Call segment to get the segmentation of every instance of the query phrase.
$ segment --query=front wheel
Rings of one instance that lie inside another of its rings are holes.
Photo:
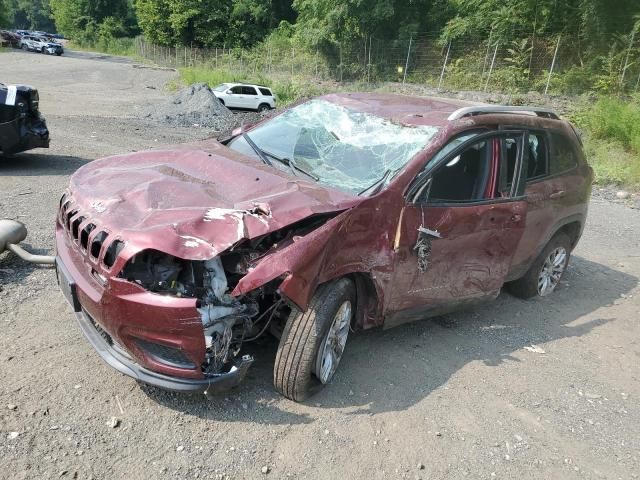
[[[274,385],[281,394],[294,401],[302,401],[318,391],[333,378],[342,357],[347,340],[355,307],[355,288],[352,281],[346,277],[320,286],[314,295],[307,310],[303,312],[294,309],[290,314],[279,344],[274,367]]]
[[[28,50],[28,46],[26,44],[22,44],[21,47],[22,50],[26,51]]]
[[[531,298],[537,296],[543,297],[552,293],[559,283],[562,276],[565,271],[568,264],[571,250],[571,242],[568,236],[562,233],[557,233],[549,242],[541,253],[534,261],[530,268],[523,277],[508,284],[507,287],[512,294],[521,298]]]

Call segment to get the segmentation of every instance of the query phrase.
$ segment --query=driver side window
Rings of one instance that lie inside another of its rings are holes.
[[[484,139],[469,146],[444,164],[440,166],[432,177],[429,198],[429,203],[470,202],[484,199],[490,174],[492,161],[493,143],[491,139]]]
[[[414,203],[445,204],[461,204],[499,198],[507,198],[514,194],[513,185],[522,157],[522,133],[517,132],[502,132],[489,135],[483,134],[466,134],[453,139],[440,150],[428,163],[423,172],[427,179],[414,185],[410,201]],[[431,168],[434,173],[427,173]]]

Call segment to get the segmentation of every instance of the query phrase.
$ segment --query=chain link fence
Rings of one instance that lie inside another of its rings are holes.
[[[512,34],[510,40],[495,37],[491,31],[486,38],[443,41],[439,33],[428,33],[401,40],[382,40],[367,36],[355,41],[336,43],[322,50],[310,50],[294,44],[292,40],[271,42],[267,41],[251,49],[219,47],[205,48],[190,46],[167,47],[146,42],[142,37],[135,40],[138,55],[156,64],[177,68],[190,67],[226,70],[238,78],[252,79],[269,78],[287,79],[293,77],[312,81],[363,82],[369,83],[386,82],[414,83],[440,89],[498,92],[525,92],[534,91],[551,94],[573,94],[595,90],[608,93],[619,92],[638,92],[640,85],[640,34],[614,35],[599,48],[597,54],[581,52],[579,43],[568,36],[542,36],[534,34]]]

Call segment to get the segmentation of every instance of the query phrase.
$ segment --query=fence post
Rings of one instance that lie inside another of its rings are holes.
[[[557,55],[561,38],[561,35],[559,35],[554,54],[546,85],[544,93],[546,96],[549,87],[550,81],[554,68]]]
[[[342,46],[340,42],[339,47],[339,51],[340,69],[340,82],[344,81],[343,80],[343,65]]]
[[[403,80],[402,84],[405,85],[406,78],[408,66],[409,59],[411,50],[412,40],[412,35],[410,35],[410,40],[409,42],[407,55],[406,59],[404,72],[403,76]]]
[[[450,39],[448,46],[444,62],[442,69],[441,74],[438,85],[438,90],[440,90],[442,82],[444,77],[446,66],[447,65],[450,52],[451,45],[451,41]]]
[[[534,50],[537,27],[538,4],[536,1],[535,14],[533,31],[532,40],[531,50],[528,69],[528,80],[532,79],[531,78],[531,73],[533,56],[533,52]]]
[[[372,41],[372,37],[370,34],[369,39],[369,47],[368,54],[367,73],[367,83],[370,83],[370,79],[371,59],[371,55]]]
[[[499,45],[498,41],[496,45],[491,63],[489,71],[485,85],[484,90],[486,93],[488,86],[489,82],[492,72],[494,66],[497,53]]]
[[[494,26],[492,26],[488,40],[487,47],[487,49],[483,66],[482,77],[484,77],[484,76],[490,53],[490,48],[493,30],[494,30]]]
[[[621,74],[620,83],[620,88],[624,90],[624,79],[629,62],[629,58],[632,48],[636,31],[635,28],[632,31],[632,33],[630,41],[625,60],[625,63]]]

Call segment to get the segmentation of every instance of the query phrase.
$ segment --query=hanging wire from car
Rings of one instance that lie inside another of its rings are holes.
[[[243,342],[248,342],[253,341],[262,336],[266,330],[269,326],[274,316],[277,311],[279,306],[284,302],[280,299],[259,316],[253,324],[256,325],[267,313],[271,312],[271,314],[263,327],[260,332],[256,335],[248,339],[244,339]]]

